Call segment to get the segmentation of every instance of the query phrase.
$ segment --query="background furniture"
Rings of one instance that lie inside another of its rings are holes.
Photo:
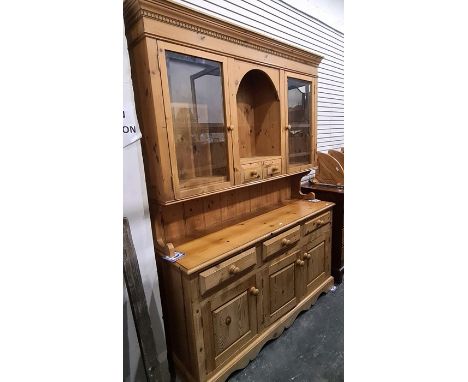
[[[320,152],[317,153],[318,161],[318,167],[316,170],[313,181],[315,183],[329,185],[341,186],[344,185],[344,148],[343,151],[333,150],[328,150],[328,153]]]

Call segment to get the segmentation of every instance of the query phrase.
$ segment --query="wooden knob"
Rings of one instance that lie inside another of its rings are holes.
[[[259,289],[255,288],[256,287],[251,287],[250,289],[250,293],[255,296],[257,296],[259,293]]]
[[[283,246],[289,245],[291,242],[289,239],[285,238],[283,238],[281,242]]]
[[[279,170],[277,167],[273,167],[272,170],[272,172],[278,172]]]
[[[298,266],[302,266],[306,263],[302,260],[298,259],[296,262],[296,263]]]
[[[229,269],[229,273],[232,274],[238,274],[240,272],[240,268],[234,265],[232,265]]]
[[[229,326],[231,322],[232,321],[230,316],[227,316],[225,321],[226,325],[228,325]]]
[[[289,123],[286,127],[287,130],[290,130],[291,129],[291,125]]]
[[[311,258],[311,254],[309,253],[304,253],[304,258],[309,259]]]
[[[253,177],[258,175],[258,172],[256,171],[251,171],[251,176]]]
[[[318,220],[317,223],[317,225],[323,225],[325,223],[324,220]]]
[[[234,125],[231,125],[227,126],[228,131],[233,131],[234,129]]]

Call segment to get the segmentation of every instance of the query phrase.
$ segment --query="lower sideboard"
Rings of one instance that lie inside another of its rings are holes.
[[[268,340],[278,337],[284,329],[290,326],[301,311],[309,308],[323,292],[327,292],[333,285],[334,281],[331,275],[331,239],[333,203],[296,200],[279,208],[175,247],[186,256],[172,264],[158,256],[157,261],[160,280],[169,357],[179,376],[185,381],[225,381],[233,371],[244,367],[253,359]]]

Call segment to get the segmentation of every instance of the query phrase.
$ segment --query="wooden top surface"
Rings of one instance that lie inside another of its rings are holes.
[[[280,232],[315,214],[332,208],[333,203],[321,201],[319,202],[313,202],[306,200],[293,200],[285,205],[274,210],[241,222],[207,235],[180,245],[175,248],[175,250],[185,253],[185,256],[177,262],[183,271],[190,274],[221,260],[226,257],[256,243]]]

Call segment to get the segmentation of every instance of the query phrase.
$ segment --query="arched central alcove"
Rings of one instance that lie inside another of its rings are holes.
[[[251,158],[261,156],[277,156],[281,155],[280,101],[277,92],[271,80],[267,74],[260,70],[256,69],[250,71],[245,74],[240,83],[237,93],[237,116],[239,136],[239,150],[241,158]]]

